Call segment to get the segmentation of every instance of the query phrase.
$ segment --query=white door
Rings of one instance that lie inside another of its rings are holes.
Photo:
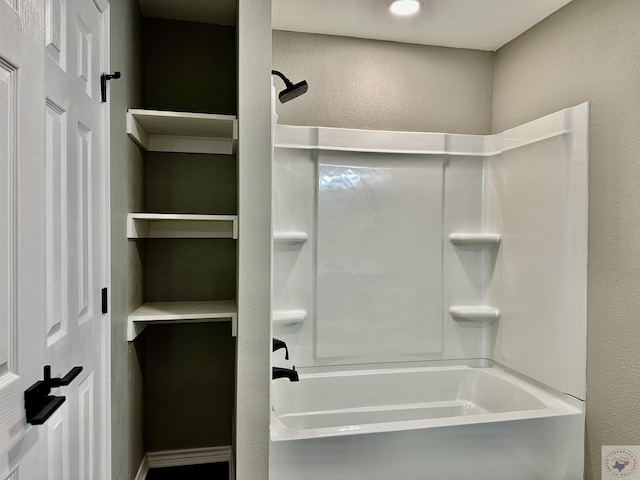
[[[7,102],[0,97],[0,133],[6,141],[0,140],[0,167],[8,172],[5,200],[0,200],[0,271],[10,273],[0,280],[0,292],[11,306],[0,314],[0,421],[0,480],[7,478],[23,480],[106,480],[110,477],[108,316],[102,314],[101,289],[108,284],[107,160],[106,151],[106,104],[100,104],[100,75],[106,63],[107,3],[85,0],[0,0],[0,86],[4,77]],[[52,389],[51,394],[67,399],[42,426],[25,425],[23,391],[43,375],[44,365],[50,365],[52,377],[62,377],[76,365],[84,368],[69,386]]]
[[[44,146],[42,141],[33,141],[44,137],[43,113],[44,109],[42,35],[38,19],[43,13],[43,3],[33,2],[33,11],[25,12],[22,8],[24,2],[0,0],[0,479],[17,479],[21,463],[28,445],[38,441],[38,432],[31,432],[24,422],[23,392],[36,377],[40,366],[44,361],[44,281],[45,275],[44,210]],[[37,119],[32,125],[28,119]]]

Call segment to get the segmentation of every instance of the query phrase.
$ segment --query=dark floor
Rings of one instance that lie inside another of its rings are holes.
[[[220,462],[218,463],[160,468],[151,469],[146,477],[146,480],[229,480],[229,473],[228,462]]]

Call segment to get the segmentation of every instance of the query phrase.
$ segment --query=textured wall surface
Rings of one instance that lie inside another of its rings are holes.
[[[234,409],[235,359],[235,338],[231,336],[230,321],[208,323],[154,326],[145,331],[145,350],[144,417],[145,447],[148,452],[232,445],[231,427]]]
[[[640,370],[640,242],[640,169],[637,162],[640,149],[640,21],[640,3],[636,0],[576,0],[496,52],[493,131],[499,131],[557,110],[590,100],[589,220],[588,319],[587,366],[586,479],[600,479],[601,445],[640,445],[640,384],[637,380]]]
[[[490,132],[494,57],[492,52],[435,47],[322,35],[273,31],[273,69],[281,71],[294,83],[306,79],[309,84],[308,92],[295,100],[276,106],[280,124],[404,131],[425,131],[476,134],[485,134]],[[278,92],[284,88],[283,81],[273,77]]]
[[[237,214],[237,164],[235,155],[216,155],[161,152],[145,152],[145,159],[144,183],[145,207],[147,211],[171,213],[187,212],[197,214]]]
[[[143,202],[142,175],[143,162],[139,147],[127,137],[125,116],[127,108],[141,108],[143,103],[142,80],[141,28],[142,18],[137,2],[128,0],[110,0],[111,10],[110,33],[111,37],[110,54],[111,69],[121,71],[122,79],[110,82],[109,88],[110,94],[111,136],[110,143],[111,165],[111,327],[112,423],[112,480],[129,480],[134,478],[144,454],[143,436],[141,343],[126,342],[127,317],[132,307],[140,304],[142,300],[141,280],[142,272],[141,251],[138,244],[128,241],[126,234],[126,216],[128,212],[141,211]]]
[[[270,353],[271,349],[270,328],[271,222],[271,81],[269,73],[271,65],[271,1],[238,0],[238,119],[239,123],[238,156],[239,200],[238,279],[238,316],[236,410],[235,429],[236,479],[241,480],[267,480],[268,473]]]
[[[235,45],[235,27],[151,18],[145,18],[143,30],[145,90],[145,107],[151,109],[227,114],[235,114],[237,106],[237,73]]]

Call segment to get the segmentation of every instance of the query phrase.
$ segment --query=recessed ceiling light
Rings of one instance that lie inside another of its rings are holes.
[[[409,16],[414,14],[418,12],[422,6],[422,1],[418,0],[393,0],[388,7],[391,12],[396,15],[401,16]]]

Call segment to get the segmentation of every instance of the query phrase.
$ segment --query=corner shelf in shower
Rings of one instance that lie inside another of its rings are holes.
[[[155,302],[145,303],[128,316],[127,341],[133,341],[148,325],[157,324],[167,324],[213,322],[231,320],[232,336],[237,336],[237,306],[234,300],[228,301],[169,302]]]
[[[238,129],[236,115],[227,115],[136,109],[130,109],[127,113],[127,132],[132,139],[146,151],[172,152],[218,154],[235,154],[238,136]]]
[[[308,240],[308,235],[306,232],[298,231],[274,231],[273,235],[273,239],[274,243],[279,244],[294,244],[303,243]]]
[[[137,213],[130,213],[127,220],[127,235],[129,239],[148,238],[238,238],[238,215],[207,215],[185,214]]]
[[[500,311],[495,308],[487,306],[452,306],[449,308],[449,312],[453,319],[474,322],[490,322],[496,320],[500,317]]]
[[[274,326],[290,326],[299,324],[305,321],[307,316],[306,310],[274,310],[272,316],[272,321]]]
[[[487,250],[500,245],[501,241],[501,235],[494,233],[482,233],[478,234],[466,233],[450,233],[449,238],[450,242],[455,245],[461,247],[466,247],[481,250]]]

